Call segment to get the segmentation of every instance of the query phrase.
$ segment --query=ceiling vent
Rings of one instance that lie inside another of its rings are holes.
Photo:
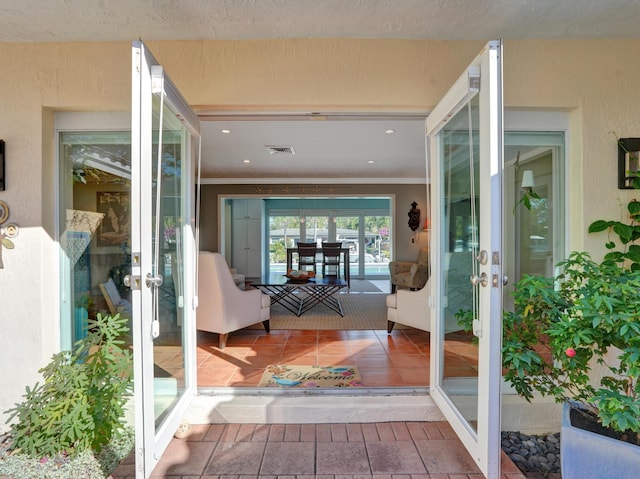
[[[287,146],[274,146],[266,145],[266,147],[270,154],[274,155],[275,154],[279,154],[294,155],[295,153],[293,147]]]

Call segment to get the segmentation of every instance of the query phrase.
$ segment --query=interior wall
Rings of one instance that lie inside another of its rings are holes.
[[[426,217],[427,208],[426,199],[426,186],[417,184],[388,185],[370,184],[354,184],[350,185],[332,185],[333,195],[340,197],[373,195],[394,197],[393,207],[396,209],[392,213],[394,223],[393,228],[394,235],[392,239],[394,247],[395,259],[400,260],[413,261],[417,258],[419,249],[427,245],[427,235],[421,229],[414,233],[408,226],[408,212],[411,208],[411,203],[415,201],[421,211],[422,223]],[[257,195],[257,185],[227,185],[209,184],[202,186],[201,191],[202,202],[201,207],[202,211],[200,227],[200,249],[208,251],[220,251],[219,204],[219,197],[235,196],[244,197]],[[277,191],[286,185],[268,185]]]
[[[25,385],[33,383],[59,342],[58,281],[58,248],[55,231],[57,180],[51,111],[129,111],[131,103],[131,44],[127,42],[50,43],[0,43],[3,72],[0,79],[0,137],[6,141],[7,190],[0,193],[12,212],[9,220],[21,228],[12,251],[3,250],[4,269],[0,271],[0,328],[3,332],[0,350],[0,363],[14,365],[3,372],[4,393],[0,399],[0,412],[18,401]],[[398,111],[429,112],[485,43],[424,40],[279,39],[275,40],[150,42],[149,46],[191,105],[228,110],[301,110]],[[504,41],[504,107],[565,110],[571,113],[568,178],[569,238],[571,247],[604,252],[602,237],[588,237],[585,226],[596,219],[619,217],[619,204],[635,196],[633,191],[617,189],[616,137],[640,137],[639,99],[640,62],[631,61],[640,50],[640,40],[541,40]],[[404,227],[409,204],[418,196],[404,192],[404,186],[396,190],[398,236],[396,246],[408,245],[409,229]]]

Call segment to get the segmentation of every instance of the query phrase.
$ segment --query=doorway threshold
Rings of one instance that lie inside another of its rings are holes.
[[[428,388],[359,388],[304,390],[299,391],[265,388],[200,388],[184,418],[193,424],[241,423],[272,424],[393,422],[398,421],[441,421],[446,420],[431,397]]]

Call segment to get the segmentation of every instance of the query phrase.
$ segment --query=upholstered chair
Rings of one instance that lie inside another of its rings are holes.
[[[403,288],[413,290],[417,290],[423,288],[429,277],[429,252],[428,248],[422,248],[419,253],[418,258],[416,262],[411,262],[393,261],[389,263],[390,276],[392,293],[398,288]]]
[[[223,256],[219,253],[205,252],[200,252],[198,264],[198,306],[196,312],[196,329],[220,334],[219,343],[220,350],[225,347],[227,338],[230,333],[254,324],[262,322],[266,331],[270,332],[270,297],[257,289],[241,290],[235,283],[231,272]]]

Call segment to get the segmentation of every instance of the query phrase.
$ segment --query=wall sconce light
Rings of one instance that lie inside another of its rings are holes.
[[[6,187],[6,182],[5,177],[6,179],[5,168],[5,144],[4,140],[0,140],[0,191],[5,191]]]
[[[417,207],[417,203],[415,201],[411,203],[412,209],[408,213],[409,218],[408,225],[412,231],[416,231],[420,225],[420,211]]]
[[[634,180],[640,177],[640,138],[620,138],[618,141],[618,189],[634,189]]]
[[[524,170],[522,177],[521,185],[521,189],[528,191],[531,191],[532,189],[535,185],[534,175],[532,170]]]

